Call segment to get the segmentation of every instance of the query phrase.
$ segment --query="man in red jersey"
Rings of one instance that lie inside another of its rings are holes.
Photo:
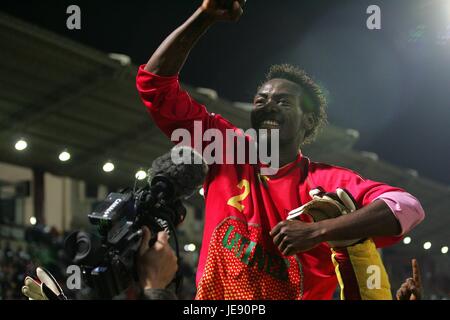
[[[327,241],[372,238],[378,247],[394,244],[424,218],[423,209],[415,198],[401,189],[365,179],[348,169],[312,162],[299,151],[300,145],[311,138],[325,119],[324,102],[319,88],[303,71],[288,65],[273,66],[255,97],[251,120],[253,129],[266,129],[268,141],[276,129],[279,136],[279,163],[281,168],[274,175],[268,176],[261,173],[266,164],[259,162],[255,164],[210,164],[208,176],[205,183],[205,226],[197,273],[197,299],[331,299],[338,284]],[[170,138],[176,129],[184,129],[193,134],[197,123],[201,124],[202,132],[213,129],[226,135],[227,131],[237,131],[236,127],[219,115],[210,113],[180,88],[178,75],[191,50],[204,33],[219,20],[237,21],[242,15],[244,1],[231,1],[229,6],[218,0],[204,0],[200,8],[165,40],[146,64],[140,67],[137,77],[137,87],[141,97],[155,123]],[[309,221],[286,220],[289,212],[310,201],[309,191],[318,188],[331,192],[344,187],[354,198],[360,209],[341,217],[313,223]],[[230,151],[224,143],[224,153]]]

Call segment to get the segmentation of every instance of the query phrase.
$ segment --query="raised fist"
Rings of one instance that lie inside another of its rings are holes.
[[[243,7],[245,4],[246,0],[204,0],[201,7],[203,11],[209,15],[214,19],[219,21],[238,21],[243,13]]]

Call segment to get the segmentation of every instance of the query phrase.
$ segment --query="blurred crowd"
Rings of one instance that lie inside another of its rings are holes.
[[[89,290],[68,290],[65,284],[67,266],[71,264],[64,252],[64,240],[68,234],[60,234],[56,229],[41,225],[37,225],[26,229],[24,241],[0,239],[0,300],[21,300],[26,298],[21,291],[26,276],[31,276],[36,278],[36,267],[42,267],[49,271],[59,283],[68,298],[73,299],[86,299],[89,295]],[[184,276],[182,286],[178,296],[181,299],[193,299],[195,295],[195,271],[193,267],[196,261],[182,253],[180,270]]]
[[[0,299],[22,299],[23,297],[20,292],[20,284],[22,283],[25,276],[32,268],[32,264],[29,253],[21,248],[17,251],[13,250],[8,242],[0,249]]]
[[[66,269],[70,263],[64,253],[64,240],[67,234],[59,234],[56,229],[45,226],[40,225],[27,228],[24,241],[0,240],[0,300],[15,300],[26,299],[21,292],[22,285],[26,276],[35,276],[36,267],[40,266],[50,271],[58,281],[69,298],[78,299],[83,296],[83,292],[72,292],[65,287]],[[421,257],[420,261],[422,265],[422,279],[424,299],[440,300],[445,299],[450,299],[450,277],[439,277],[430,271],[434,269],[433,265],[430,265],[426,258]],[[182,252],[180,269],[184,275],[182,290],[179,294],[179,299],[193,299],[195,295],[195,272],[196,256]],[[411,270],[408,263],[400,263],[394,260],[389,262],[391,256],[385,255],[386,262],[391,265],[390,274],[392,289],[397,289],[405,279],[411,277]]]
[[[0,299],[7,300],[15,299],[13,300],[25,299],[21,292],[21,288],[27,275],[35,275],[36,266],[41,266],[47,269],[54,275],[56,279],[64,279],[64,274],[67,262],[64,256],[63,247],[63,241],[64,237],[58,233],[55,229],[44,226],[36,226],[26,230],[25,237],[25,241],[7,240],[0,241]]]

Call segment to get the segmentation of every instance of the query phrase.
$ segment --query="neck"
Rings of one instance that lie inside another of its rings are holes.
[[[298,146],[294,145],[289,145],[291,146],[280,146],[279,155],[280,153],[280,167],[282,167],[296,160],[297,156],[298,156],[299,150]]]

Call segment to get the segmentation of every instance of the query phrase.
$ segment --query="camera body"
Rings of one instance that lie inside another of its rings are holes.
[[[135,265],[136,254],[141,244],[142,236],[142,226],[147,226],[151,230],[152,236],[149,246],[153,245],[159,232],[164,230],[170,233],[172,244],[178,253],[178,246],[175,229],[185,218],[186,210],[179,199],[175,197],[174,187],[170,179],[162,175],[156,175],[148,186],[135,191],[128,189],[109,194],[106,199],[97,206],[93,212],[88,215],[90,223],[96,228],[96,234],[90,234],[83,232],[74,232],[65,241],[66,252],[75,264],[81,267],[85,283],[94,290],[96,298],[103,299],[112,299],[125,291],[133,282],[138,280]]]

